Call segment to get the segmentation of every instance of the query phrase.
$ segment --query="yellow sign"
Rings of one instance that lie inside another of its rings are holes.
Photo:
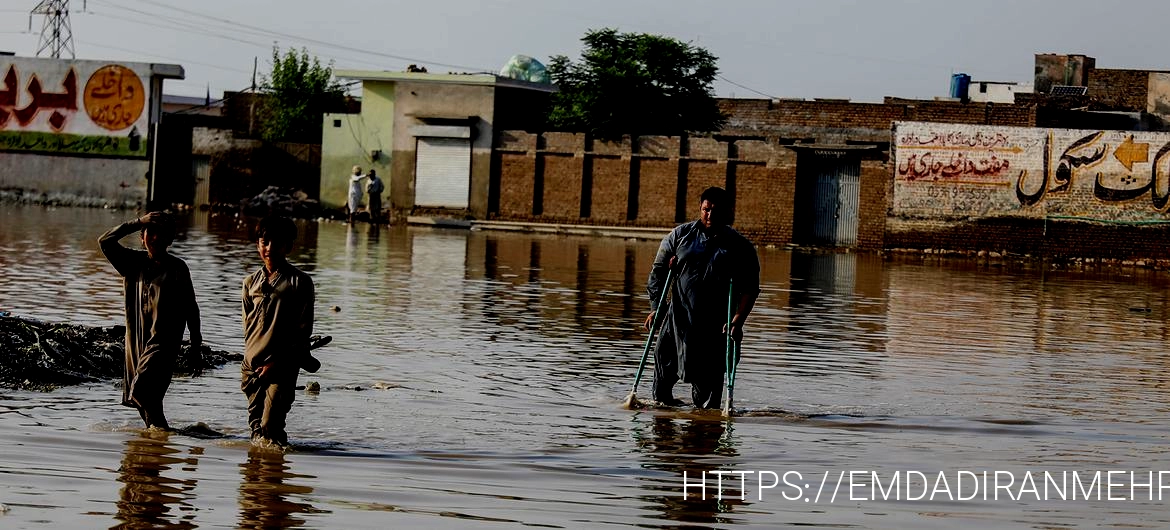
[[[92,121],[103,128],[113,131],[119,131],[130,127],[137,121],[143,111],[147,97],[142,82],[134,71],[120,65],[107,65],[97,70],[90,76],[83,94],[85,108]]]
[[[1134,135],[1129,135],[1116,149],[1114,153],[1115,158],[1125,166],[1128,171],[1132,171],[1133,163],[1138,162],[1144,163],[1148,161],[1150,143],[1134,143]]]

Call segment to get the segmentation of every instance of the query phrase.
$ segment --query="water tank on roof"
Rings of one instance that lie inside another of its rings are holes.
[[[538,83],[551,83],[550,79],[545,66],[537,60],[531,57],[523,55],[513,55],[500,71],[499,75],[504,77]]]
[[[963,73],[952,74],[950,97],[966,101],[968,98],[968,92],[971,79],[971,76]]]

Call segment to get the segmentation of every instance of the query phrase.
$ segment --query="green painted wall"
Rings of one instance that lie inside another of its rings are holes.
[[[394,87],[392,82],[364,81],[360,114],[326,114],[323,119],[320,201],[324,208],[340,208],[345,205],[348,186],[348,178],[354,165],[360,166],[364,173],[373,167],[389,189],[390,185],[394,106]]]

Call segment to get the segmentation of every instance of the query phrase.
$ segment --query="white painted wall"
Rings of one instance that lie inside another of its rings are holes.
[[[1015,93],[1029,93],[1033,92],[1033,85],[1029,84],[994,82],[972,81],[969,86],[968,91],[968,100],[975,102],[1014,103]]]
[[[894,132],[894,179],[892,212],[896,217],[957,220],[979,217],[1010,216],[1037,217],[1070,216],[1104,220],[1144,221],[1170,219],[1170,133],[1002,127],[897,121]]]
[[[157,120],[162,78],[153,74],[161,66],[166,76],[182,78],[182,68],[173,65],[0,56],[0,189],[37,201],[124,206],[142,204],[146,201],[151,124]]]

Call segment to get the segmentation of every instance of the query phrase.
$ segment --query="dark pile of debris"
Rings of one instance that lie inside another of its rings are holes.
[[[278,214],[296,218],[317,218],[322,210],[319,201],[312,199],[304,192],[300,190],[271,186],[250,199],[241,199],[240,210],[245,214],[255,216],[263,216],[271,214]]]
[[[125,326],[96,327],[49,323],[18,317],[0,316],[0,387],[6,388],[47,391],[63,386],[95,381],[122,378],[124,370],[124,350]],[[176,363],[175,375],[199,375],[203,370],[242,360],[242,355],[210,349],[206,346],[196,349],[185,343]]]

